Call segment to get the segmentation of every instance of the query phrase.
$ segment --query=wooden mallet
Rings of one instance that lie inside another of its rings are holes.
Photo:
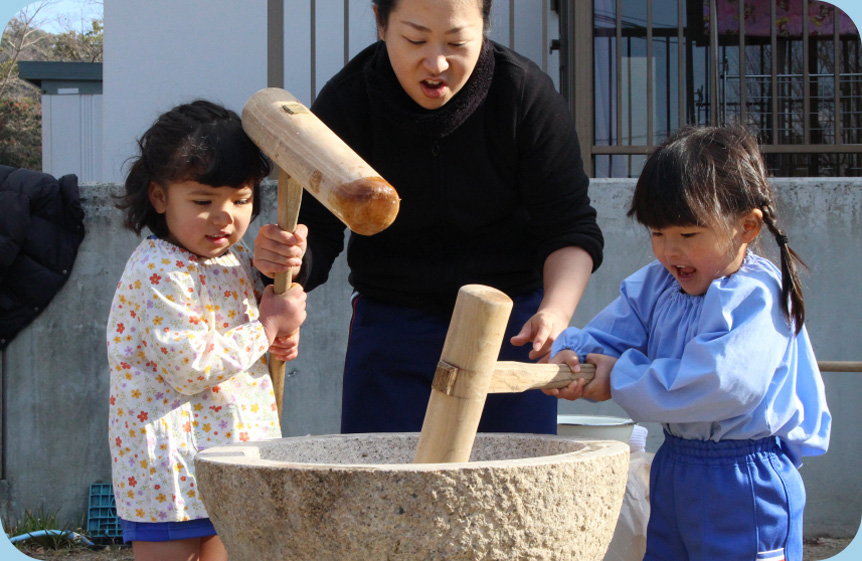
[[[351,230],[361,235],[373,235],[385,229],[394,221],[401,202],[395,189],[365,162],[318,118],[285,89],[267,88],[259,91],[249,98],[242,111],[242,122],[244,130],[255,143],[278,167],[278,227],[293,233],[296,228],[303,188],[307,190]],[[282,412],[284,377],[284,362],[272,358],[270,370],[280,420]],[[292,280],[289,272],[276,274],[274,288],[275,294],[282,294],[290,287]]]
[[[523,363],[497,360],[513,303],[508,296],[496,289],[481,285],[466,285],[460,289],[441,355],[432,384],[432,389],[414,459],[414,463],[468,462],[486,398],[488,393],[513,393],[534,389],[561,388],[580,378],[591,380],[595,375],[595,365],[582,364],[580,373],[573,373],[567,365]]]

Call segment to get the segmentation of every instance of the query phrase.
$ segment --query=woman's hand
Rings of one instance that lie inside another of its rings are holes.
[[[529,342],[534,343],[528,357],[532,360],[539,359],[539,362],[548,362],[548,356],[554,341],[561,331],[568,327],[568,320],[553,312],[540,310],[525,323],[520,332],[509,340],[512,345],[521,346]]]
[[[302,264],[302,258],[305,254],[307,246],[308,227],[302,224],[297,225],[296,231],[292,233],[282,230],[275,224],[267,224],[260,227],[254,243],[254,264],[259,271],[270,278],[274,277],[277,273],[292,272],[292,276],[296,277]]]
[[[300,334],[300,329],[298,329],[291,334],[281,337],[276,337],[269,350],[271,356],[283,362],[287,362],[298,357],[298,353]]]
[[[529,354],[531,360],[541,359],[538,362],[547,362],[549,352],[554,341],[561,331],[568,327],[569,322],[585,289],[592,270],[592,258],[584,249],[574,246],[566,246],[555,251],[546,258],[543,268],[543,297],[537,312],[510,341],[513,345],[520,346],[532,341],[533,347]]]

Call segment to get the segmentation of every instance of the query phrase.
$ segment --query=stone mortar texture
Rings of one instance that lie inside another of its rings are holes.
[[[288,560],[296,561],[495,560],[602,561],[613,534],[626,486],[629,450],[625,442],[573,439],[548,435],[478,434],[469,463],[411,464],[419,435],[415,433],[391,433],[288,438],[212,448],[198,454],[195,461],[200,492],[210,516],[233,561]]]

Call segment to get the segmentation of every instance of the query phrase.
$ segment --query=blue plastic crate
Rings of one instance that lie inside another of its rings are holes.
[[[90,485],[87,527],[87,533],[90,538],[122,538],[122,532],[116,512],[114,492],[111,484],[95,483]]]

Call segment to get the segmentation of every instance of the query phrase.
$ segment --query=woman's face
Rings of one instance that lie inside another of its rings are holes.
[[[403,89],[417,104],[426,109],[438,109],[452,99],[466,83],[476,66],[483,40],[484,26],[480,2],[476,0],[399,0],[385,27],[378,27],[380,38],[385,41],[388,54],[395,73]]]

